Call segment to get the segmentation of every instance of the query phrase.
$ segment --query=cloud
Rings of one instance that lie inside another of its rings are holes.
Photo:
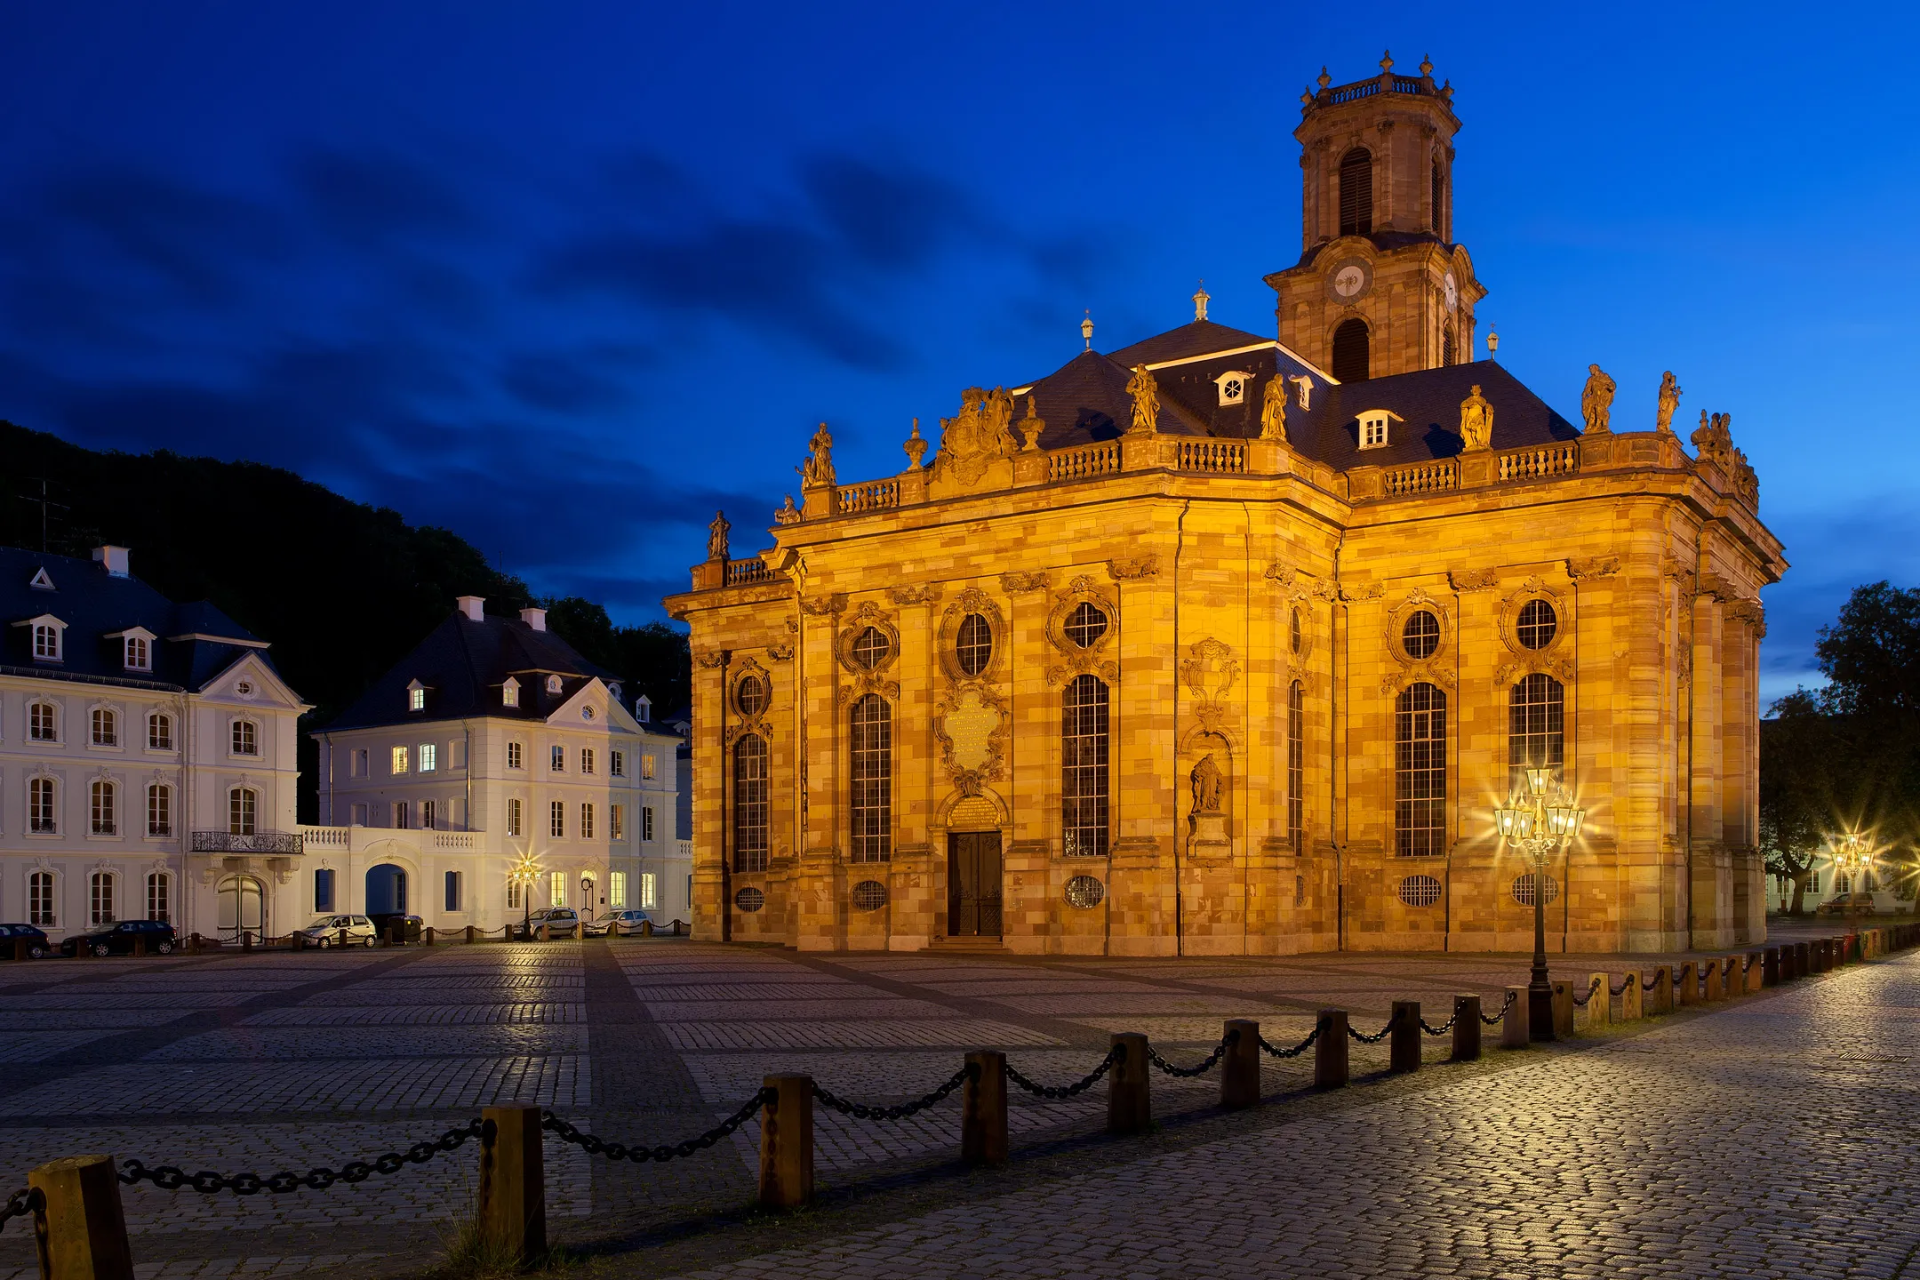
[[[333,148],[313,148],[297,156],[293,165],[295,185],[306,206],[330,229],[352,242],[367,243],[408,236],[446,237],[471,231],[477,219],[452,183],[430,170],[425,163],[389,154],[353,154]]]

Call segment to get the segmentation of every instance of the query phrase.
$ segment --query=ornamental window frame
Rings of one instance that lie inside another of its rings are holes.
[[[1393,826],[1396,856],[1405,858],[1438,857],[1446,855],[1452,780],[1451,741],[1448,690],[1432,681],[1416,679],[1397,692],[1394,703],[1394,759]],[[1438,794],[1432,794],[1433,776],[1438,775]],[[1431,732],[1433,718],[1438,716],[1438,732]],[[1423,698],[1427,705],[1413,705]]]
[[[27,709],[28,740],[32,742],[57,743],[62,742],[60,704],[48,698],[35,698],[29,701]]]
[[[95,704],[89,708],[89,732],[88,745],[92,747],[119,748],[121,744],[119,732],[120,716],[117,709],[107,704]]]
[[[1110,655],[1116,643],[1121,623],[1118,601],[1089,576],[1081,575],[1072,579],[1064,589],[1056,593],[1046,621],[1045,634],[1059,658],[1045,673],[1048,683],[1062,687],[1079,674],[1095,674],[1112,689],[1118,684],[1119,668]],[[1107,622],[1104,630],[1084,647],[1068,635],[1068,623],[1082,604],[1090,605],[1101,612]]]
[[[737,736],[729,751],[727,763],[731,810],[729,827],[732,840],[732,867],[734,874],[766,872],[771,848],[771,744],[767,737],[756,731]]]
[[[89,780],[88,795],[89,836],[114,836],[119,834],[117,818],[118,803],[118,790],[116,782],[109,778],[100,777]]]
[[[1574,615],[1571,593],[1564,594],[1538,576],[1528,578],[1515,590],[1500,601],[1498,616],[1499,631],[1502,642],[1520,663],[1529,666],[1548,664],[1558,657],[1573,627]],[[1553,636],[1539,647],[1529,647],[1522,642],[1520,631],[1520,614],[1535,601],[1543,602],[1553,611],[1555,624]]]
[[[1112,685],[1097,674],[1084,671],[1067,681],[1061,692],[1061,789],[1062,856],[1073,858],[1102,858],[1111,853],[1113,813],[1112,792]]]
[[[146,718],[147,749],[151,751],[163,751],[170,752],[174,750],[173,724],[171,714],[164,711],[151,711]]]
[[[878,693],[867,693],[854,700],[848,710],[848,781],[849,863],[877,863],[890,861],[894,813],[893,779],[895,760],[894,708],[892,701]]]
[[[1359,449],[1364,451],[1389,447],[1391,443],[1391,423],[1406,421],[1400,415],[1388,409],[1375,408],[1361,411],[1357,416],[1357,430],[1356,437]]]
[[[28,835],[55,836],[60,834],[61,791],[59,780],[51,774],[34,774],[28,778],[27,795]]]
[[[962,592],[944,609],[936,637],[937,650],[942,671],[954,684],[982,684],[996,680],[1006,661],[1006,652],[1009,646],[1005,615],[993,598],[977,588],[970,587]],[[987,630],[987,655],[978,670],[968,671],[961,654],[962,633],[972,618],[980,618]]]

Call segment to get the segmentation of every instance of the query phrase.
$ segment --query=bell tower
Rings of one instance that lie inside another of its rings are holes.
[[[1452,141],[1461,124],[1451,109],[1452,86],[1434,84],[1431,61],[1422,60],[1417,77],[1394,74],[1391,56],[1383,56],[1378,76],[1335,87],[1324,68],[1315,89],[1302,94],[1302,120],[1294,132],[1301,145],[1303,254],[1297,264],[1264,278],[1277,293],[1276,316],[1279,341],[1347,383],[1472,360],[1475,304],[1484,296],[1465,249],[1453,241]]]

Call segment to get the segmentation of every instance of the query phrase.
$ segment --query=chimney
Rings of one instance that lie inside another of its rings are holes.
[[[128,548],[110,545],[93,548],[92,557],[94,561],[102,564],[110,576],[121,578],[130,577],[129,560],[130,553]]]
[[[483,610],[484,598],[470,595],[457,596],[457,611],[471,621],[482,621],[484,617]]]
[[[520,618],[531,630],[542,632],[546,631],[546,610],[539,608],[527,608],[520,611]]]

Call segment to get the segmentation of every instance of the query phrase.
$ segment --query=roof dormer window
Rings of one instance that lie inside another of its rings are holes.
[[[31,589],[45,591],[56,591],[55,585],[44,567],[39,567],[30,580],[29,585]]]
[[[520,705],[520,686],[518,681],[510,676],[502,685],[501,695],[503,707],[516,708]]]
[[[426,687],[417,679],[410,682],[406,688],[407,698],[407,707],[410,712],[422,712],[425,708],[425,701]]]
[[[1389,443],[1389,426],[1392,421],[1405,421],[1398,415],[1386,409],[1375,409],[1362,412],[1359,416],[1359,446],[1362,450],[1387,447]]]
[[[562,692],[563,684],[561,676],[556,674],[547,676],[546,683],[546,690],[548,694],[557,695]]]
[[[149,640],[145,635],[130,634],[123,636],[123,665],[126,670],[143,672],[151,670],[151,653]]]
[[[650,722],[651,701],[647,696],[641,695],[635,701],[635,718],[642,723]]]
[[[1247,385],[1251,382],[1251,375],[1237,371],[1229,371],[1218,376],[1214,380],[1218,389],[1218,403],[1223,406],[1245,403]]]
[[[14,625],[28,627],[32,657],[35,662],[60,662],[64,661],[63,636],[66,623],[49,615],[43,615]]]

